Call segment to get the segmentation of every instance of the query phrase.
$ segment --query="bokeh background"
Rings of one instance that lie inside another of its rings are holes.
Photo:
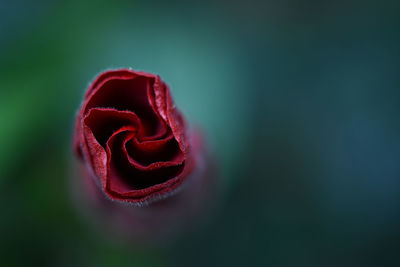
[[[398,1],[328,1],[306,0],[261,1],[256,0],[154,1],[58,1],[0,0],[0,266],[400,266],[400,30],[400,5]],[[219,162],[222,190],[216,210],[201,226],[173,241],[167,247],[148,247],[110,240],[91,228],[72,203],[69,184],[72,153],[71,144],[74,117],[88,83],[102,70],[125,66],[159,74],[170,86],[177,104],[192,124],[203,128]]]

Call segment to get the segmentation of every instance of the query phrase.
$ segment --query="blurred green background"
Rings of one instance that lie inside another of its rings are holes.
[[[400,266],[400,123],[400,5],[398,1],[326,1],[306,0],[260,1],[256,0],[154,1],[58,1],[0,0],[0,266]],[[102,70],[125,66],[159,74],[170,86],[176,102],[191,123],[203,127],[219,160],[223,191],[216,212],[200,227],[163,248],[145,248],[120,242],[112,242],[95,231],[81,217],[72,203],[69,190],[72,133],[74,117],[88,83]]]

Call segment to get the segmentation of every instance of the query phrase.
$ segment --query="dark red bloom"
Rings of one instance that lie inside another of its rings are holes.
[[[77,154],[103,191],[110,199],[137,204],[146,203],[169,196],[178,190],[191,173],[195,164],[196,154],[190,140],[184,119],[180,112],[176,109],[168,87],[157,75],[125,69],[104,71],[90,85],[85,95],[83,103],[77,117],[76,130],[74,140],[74,147]]]

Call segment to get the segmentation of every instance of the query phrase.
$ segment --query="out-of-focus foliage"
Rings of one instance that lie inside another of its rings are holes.
[[[399,50],[400,6],[396,1],[368,2],[351,1],[326,3],[319,1],[181,1],[53,1],[1,0],[0,8],[0,266],[36,265],[87,266],[243,266],[394,266],[398,265],[400,209],[400,105]],[[174,242],[166,248],[145,248],[108,240],[83,220],[72,203],[70,185],[72,151],[70,147],[74,117],[86,86],[95,75],[104,69],[125,67],[157,73],[169,84],[178,106],[194,126],[201,125],[219,161],[223,194],[217,210],[204,226]]]

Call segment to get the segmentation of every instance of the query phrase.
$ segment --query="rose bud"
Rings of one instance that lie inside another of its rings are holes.
[[[196,131],[189,131],[183,116],[176,108],[167,85],[157,75],[125,69],[104,71],[92,82],[84,96],[84,100],[77,117],[74,139],[74,149],[81,165],[81,175],[74,175],[80,179],[74,188],[78,193],[80,203],[87,203],[96,222],[122,237],[133,238],[137,240],[159,239],[170,235],[189,223],[188,220],[201,212],[215,190],[214,170],[201,135]]]

